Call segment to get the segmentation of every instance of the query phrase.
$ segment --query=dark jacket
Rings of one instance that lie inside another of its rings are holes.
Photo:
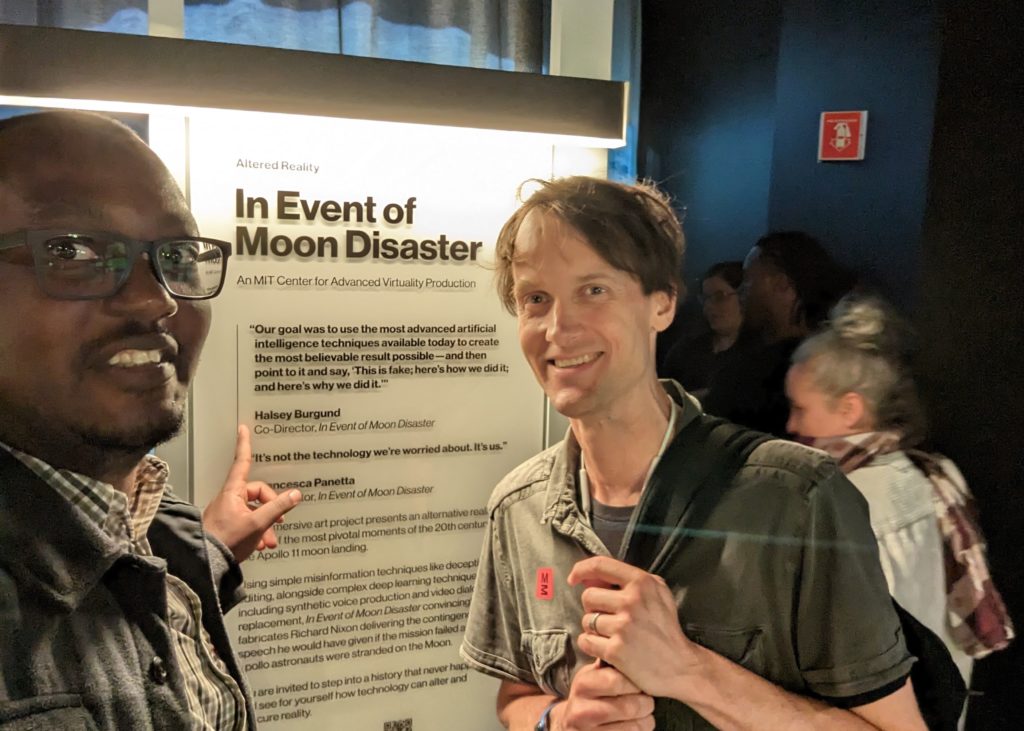
[[[147,534],[154,557],[126,554],[99,530],[76,514],[72,506],[13,457],[0,451],[0,730],[87,729],[178,730],[190,727],[183,677],[176,661],[167,620],[165,572],[169,571],[188,584],[201,600],[203,623],[218,653],[245,694],[250,728],[255,726],[252,702],[227,636],[222,614],[242,598],[241,571],[221,545],[212,543],[203,532],[199,510],[167,493]]]
[[[851,706],[877,699],[902,683],[912,665],[882,572],[864,498],[824,453],[782,440],[769,440],[752,451],[704,516],[686,513],[684,549],[672,551],[661,573],[676,600],[681,628],[690,639],[792,693],[827,699],[832,706]],[[579,447],[569,431],[566,439],[517,467],[498,484],[488,504],[490,517],[460,653],[472,668],[507,681],[538,685],[545,693],[567,697],[575,672],[592,661],[575,642],[584,612],[580,592],[564,585],[564,578],[581,558],[609,554],[581,508],[577,479]],[[703,418],[695,402],[666,387],[682,408],[680,431],[659,461],[645,495],[650,495],[662,481],[670,489],[697,489],[704,480],[681,473],[673,453],[689,451],[687,426]],[[663,705],[655,714],[660,729],[695,731],[713,728],[696,711],[681,704]],[[676,526],[630,523],[618,559],[626,558],[632,543]],[[557,578],[548,597],[533,587],[541,569]]]
[[[732,348],[725,352],[710,380],[708,389],[701,402],[706,412],[758,431],[785,437],[789,406],[785,391],[785,379],[793,352],[800,343],[800,339],[787,339],[767,346],[751,336],[744,335]]]

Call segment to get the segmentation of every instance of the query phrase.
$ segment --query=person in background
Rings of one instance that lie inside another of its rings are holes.
[[[788,408],[784,391],[784,381],[790,358],[795,347],[826,318],[829,308],[853,287],[854,278],[836,262],[816,239],[801,231],[778,231],[762,237],[745,258],[743,281],[740,290],[744,321],[743,340],[714,376],[702,402],[707,412],[764,432],[784,437]]]
[[[751,330],[767,345],[798,341],[813,331],[827,318],[829,310],[839,299],[853,288],[854,280],[851,274],[838,264],[817,239],[802,231],[777,231],[762,237],[748,254],[744,262],[744,276],[741,293],[746,321]]]
[[[915,449],[923,437],[923,420],[914,383],[905,364],[910,332],[889,306],[874,297],[847,297],[835,307],[826,326],[797,347],[785,383],[791,411],[786,429],[801,441],[829,452],[868,502],[882,566],[893,598],[942,639],[968,685],[973,660],[1005,646],[1014,634],[1007,613],[988,573],[981,534],[973,517],[973,500],[962,476],[951,460]]]
[[[203,513],[171,492],[167,465],[150,454],[153,447],[175,435],[183,421],[188,391],[210,323],[209,299],[220,293],[231,245],[202,237],[179,189],[160,159],[128,128],[104,116],[79,112],[46,112],[0,121],[0,618],[0,727],[16,729],[242,730],[256,727],[252,701],[229,641],[222,615],[243,597],[240,564],[253,550],[277,544],[271,527],[300,500],[296,489],[276,494],[267,484],[247,480],[251,458],[248,430],[239,428],[236,458],[223,489]]]
[[[696,397],[702,398],[711,381],[729,352],[737,342],[744,321],[738,292],[743,279],[743,264],[738,261],[728,261],[715,264],[706,271],[701,282],[701,292],[699,296],[708,330],[697,337],[677,343],[671,347],[659,371],[660,376],[675,380]]]

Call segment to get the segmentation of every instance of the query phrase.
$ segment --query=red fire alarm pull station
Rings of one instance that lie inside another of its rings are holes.
[[[820,119],[818,153],[818,161],[855,161],[864,159],[868,111],[840,111],[838,112],[823,112]]]

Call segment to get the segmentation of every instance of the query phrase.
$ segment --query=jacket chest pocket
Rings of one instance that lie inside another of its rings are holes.
[[[531,669],[537,684],[544,692],[564,697],[568,695],[572,667],[575,661],[575,655],[571,647],[570,632],[561,629],[533,630],[524,631],[521,638],[522,650],[529,660]]]
[[[764,667],[763,628],[757,627],[735,629],[688,623],[684,625],[684,633],[692,641],[758,674],[763,674]]]

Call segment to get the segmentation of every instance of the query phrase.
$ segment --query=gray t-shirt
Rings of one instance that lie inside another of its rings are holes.
[[[592,499],[590,516],[592,526],[596,534],[611,555],[615,556],[619,554],[631,518],[636,506],[609,506]]]

